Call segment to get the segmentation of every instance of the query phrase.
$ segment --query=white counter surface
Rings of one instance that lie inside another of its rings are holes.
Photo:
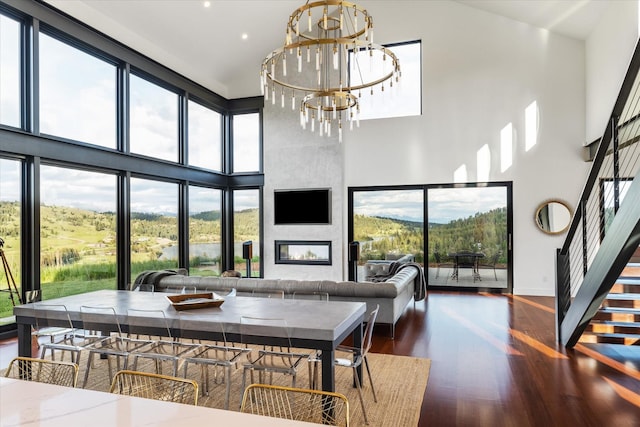
[[[0,427],[22,426],[67,427],[83,426],[90,427],[108,426],[112,427],[143,426],[153,427],[208,426],[259,426],[263,427],[278,426],[312,426],[317,424],[259,416],[231,411],[132,397],[76,388],[72,388],[0,377]]]

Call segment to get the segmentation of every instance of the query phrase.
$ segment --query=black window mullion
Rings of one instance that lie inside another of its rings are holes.
[[[116,68],[116,95],[117,99],[116,106],[116,146],[118,151],[125,153],[129,153],[129,96],[129,64],[122,64]]]
[[[40,239],[40,157],[28,157],[23,163],[22,172],[22,187],[21,196],[22,200],[21,219],[21,277],[22,297],[25,301],[25,296],[27,291],[40,289],[40,248],[41,244]]]
[[[39,21],[32,18],[30,24],[23,24],[21,40],[22,44],[21,49],[21,82],[22,110],[21,125],[24,130],[35,134],[39,134],[39,30]]]
[[[131,265],[131,234],[130,225],[131,215],[130,202],[131,204],[130,192],[131,172],[126,172],[118,175],[117,182],[117,205],[116,209],[117,213],[116,227],[117,243],[116,263],[117,273],[117,285],[118,289],[126,289],[127,285],[131,282],[131,276],[132,272]]]
[[[178,254],[178,266],[184,268],[189,268],[189,243],[190,239],[189,226],[189,208],[188,204],[189,198],[189,187],[188,182],[179,185],[178,188]]]

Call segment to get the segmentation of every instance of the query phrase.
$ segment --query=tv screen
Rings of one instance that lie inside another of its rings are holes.
[[[310,189],[308,190],[276,190],[274,193],[274,221],[276,225],[291,224],[331,224],[331,193],[329,189]]]

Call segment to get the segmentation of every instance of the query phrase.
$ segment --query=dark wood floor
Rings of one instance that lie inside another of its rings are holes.
[[[426,357],[432,360],[430,375],[421,413],[420,426],[640,426],[640,349],[604,349],[610,357],[603,356],[582,345],[569,352],[555,341],[554,300],[550,297],[529,297],[431,292],[428,300],[409,307],[397,326],[395,340],[387,339],[382,328],[377,332],[373,352]]]
[[[397,325],[395,340],[390,339],[388,328],[376,328],[373,352],[431,358],[432,362],[430,375],[421,413],[420,426],[640,426],[640,349],[609,347],[592,348],[580,345],[569,352],[555,342],[553,299],[549,297],[527,297],[446,292],[431,292],[427,300],[409,306]],[[5,366],[18,353],[16,340],[0,341],[0,365]]]

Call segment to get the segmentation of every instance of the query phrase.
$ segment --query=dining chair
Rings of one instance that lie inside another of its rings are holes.
[[[109,384],[113,379],[112,357],[116,359],[117,371],[127,368],[129,356],[131,351],[141,344],[126,339],[122,332],[122,329],[114,308],[107,306],[81,306],[80,308],[82,323],[82,337],[85,343],[84,347],[88,352],[88,358],[82,388],[86,387],[91,369],[94,365],[94,358],[96,354],[107,360]],[[105,331],[105,327],[115,330],[113,332],[109,330]]]
[[[151,292],[151,293],[155,292],[155,285],[146,283],[142,283],[142,284],[135,285],[131,290],[135,292]]]
[[[349,402],[345,396],[338,393],[262,384],[251,384],[245,390],[240,411],[244,413],[301,421],[334,426],[349,426]]]
[[[55,360],[55,351],[58,350],[62,352],[61,357],[64,357],[64,353],[68,351],[72,363],[79,363],[80,353],[82,346],[76,344],[77,338],[77,329],[74,327],[67,309],[65,305],[59,304],[36,303],[33,305],[35,322],[32,333],[36,340],[40,349],[40,358],[44,360],[48,349],[51,355],[51,360]],[[47,338],[47,341],[41,343],[39,338]]]
[[[75,363],[26,357],[16,357],[11,361],[4,374],[5,377],[37,382],[46,383],[70,387],[76,387],[78,376],[78,365]]]
[[[316,389],[318,384],[318,373],[317,364],[321,362],[321,350],[315,350],[309,354],[308,362],[309,389]],[[299,292],[294,292],[292,296],[293,299],[300,300],[329,301],[329,294],[326,292],[301,291]]]
[[[284,291],[282,290],[253,290],[252,292],[252,296],[254,297],[265,298],[280,299],[284,299]]]
[[[163,310],[129,309],[127,315],[128,334],[127,338],[132,344],[133,348],[130,353],[132,370],[137,370],[139,359],[149,359],[154,362],[156,374],[162,374],[162,361],[168,361],[172,367],[172,375],[177,376],[181,360],[181,356],[198,348],[201,344],[181,342],[173,334],[168,320]],[[149,335],[151,328],[155,331],[162,331],[160,336],[156,338]],[[146,339],[140,338],[141,335],[147,335]]]
[[[247,373],[251,373],[251,382],[253,383],[253,374],[256,370],[259,375],[259,382],[264,383],[262,374],[269,373],[271,377],[274,372],[292,376],[292,388],[295,386],[298,365],[309,357],[308,353],[297,353],[292,351],[290,332],[285,319],[279,318],[266,318],[241,316],[240,329],[241,342],[246,346],[255,341],[255,337],[262,337],[267,336],[281,343],[275,346],[264,346],[257,351],[257,358],[253,353],[247,353],[247,361],[243,366],[242,390],[245,390]]]
[[[375,309],[369,314],[365,329],[361,347],[355,347],[340,345],[336,348],[336,353],[347,353],[348,357],[335,357],[334,364],[335,367],[341,367],[352,368],[360,402],[362,407],[365,424],[369,424],[366,413],[365,405],[362,393],[361,379],[358,374],[358,368],[364,363],[370,383],[374,401],[377,402],[377,398],[367,358],[367,355],[371,347],[374,324],[379,310],[379,304]],[[314,369],[317,373],[318,366],[318,362],[312,362],[314,365]]]
[[[455,263],[453,261],[450,257],[446,257],[440,253],[438,252],[434,252],[434,257],[436,264],[436,272],[435,276],[436,280],[439,276],[440,270],[441,267],[452,268],[452,270],[455,266]],[[447,276],[447,281],[448,279],[448,274]]]
[[[177,377],[145,372],[126,370],[122,370],[117,372],[110,386],[110,393],[125,395],[144,398],[188,404],[197,405],[198,401],[198,383],[192,380]]]
[[[162,292],[168,293],[179,294],[193,294],[198,292],[197,287],[195,286],[181,286],[177,285],[179,286],[172,286],[165,288],[164,288]]]
[[[218,380],[217,369],[221,367],[224,372],[224,378],[220,381],[226,385],[225,392],[225,409],[229,408],[231,382],[231,371],[232,367],[237,367],[237,364],[242,355],[251,352],[250,348],[237,347],[228,344],[226,338],[225,323],[213,319],[208,321],[207,326],[207,331],[217,338],[215,342],[210,344],[202,343],[193,353],[183,358],[183,377],[187,378],[188,374],[189,364],[194,365],[200,368],[200,382],[202,395],[209,395],[210,390],[209,385],[210,381],[209,368],[213,366],[214,372],[214,383],[218,384]],[[192,327],[195,314],[188,312],[180,312],[180,320],[181,330],[185,329],[192,330],[196,328]]]
[[[496,265],[502,253],[502,252],[499,251],[495,253],[485,262],[483,262],[479,263],[478,267],[481,268],[489,268],[493,269],[494,275],[494,279],[497,281]]]

